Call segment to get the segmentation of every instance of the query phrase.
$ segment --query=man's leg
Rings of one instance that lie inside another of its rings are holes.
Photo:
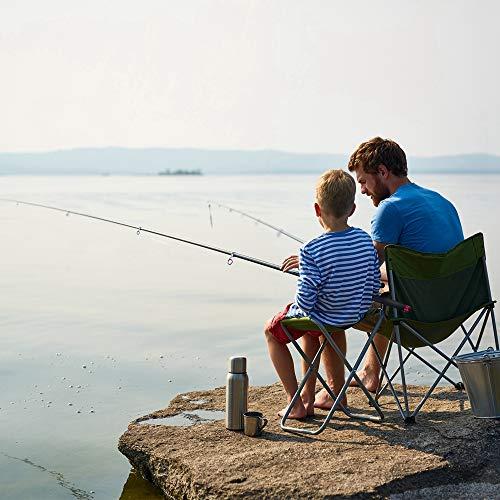
[[[370,345],[366,356],[363,368],[357,374],[365,386],[370,392],[374,393],[377,391],[380,380],[381,367],[376,355],[375,351],[372,345]],[[382,361],[389,345],[389,339],[382,335],[376,334],[373,341]],[[353,379],[350,385],[353,386],[358,386],[357,382]]]
[[[325,371],[327,383],[336,395],[340,392],[345,381],[345,377],[344,364],[338,355],[328,342],[322,354],[322,360]],[[316,408],[327,409],[331,408],[333,404],[333,400],[325,389],[323,389],[317,393],[314,405]],[[345,357],[346,351],[346,338],[345,331],[332,334],[333,339]],[[347,399],[345,396],[342,401],[343,406],[347,404]]]
[[[279,342],[266,328],[265,335],[271,360],[284,388],[287,398],[288,404],[290,403],[298,388],[298,386],[292,357],[286,344]],[[298,419],[306,417],[306,410],[302,402],[301,398],[299,398],[291,412],[288,418]],[[282,417],[286,411],[286,407],[278,413]]]
[[[308,379],[303,389],[301,396],[308,416],[314,415],[314,407],[316,384],[316,373],[312,373]],[[320,338],[307,334],[302,337],[302,349],[309,359],[312,360],[318,351],[320,346]],[[302,359],[302,373],[303,377],[310,366]],[[316,371],[319,366],[319,359],[316,365]]]

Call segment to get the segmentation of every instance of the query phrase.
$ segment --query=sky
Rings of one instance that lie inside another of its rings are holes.
[[[425,156],[482,152],[500,155],[500,95],[499,34],[500,2],[443,0],[356,1],[318,0],[98,0],[0,0],[0,151],[40,151],[81,147],[190,147],[216,149],[275,149],[299,152],[349,153],[362,141],[377,135],[397,140],[409,155]]]

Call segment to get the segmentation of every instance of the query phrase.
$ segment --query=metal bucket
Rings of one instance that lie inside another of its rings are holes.
[[[500,418],[500,351],[490,347],[487,350],[458,356],[454,357],[469,398],[474,416],[480,418]]]

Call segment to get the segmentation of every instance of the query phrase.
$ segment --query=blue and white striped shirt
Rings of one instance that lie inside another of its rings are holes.
[[[378,257],[370,237],[366,232],[358,228],[351,227],[339,232],[327,232],[308,242],[300,249],[299,262],[299,276],[295,300],[288,312],[287,317],[301,317],[308,316],[325,324],[337,326],[351,325],[359,321],[371,306],[373,295],[378,294],[380,286],[380,273]]]

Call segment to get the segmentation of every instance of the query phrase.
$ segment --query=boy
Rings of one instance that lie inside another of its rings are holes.
[[[378,258],[370,237],[364,230],[348,226],[347,219],[354,213],[355,182],[352,176],[342,170],[328,170],[320,177],[316,189],[315,213],[325,232],[307,243],[300,249],[299,262],[299,275],[295,301],[266,323],[265,331],[270,357],[286,392],[287,399],[289,404],[298,387],[292,357],[286,345],[289,341],[280,323],[282,319],[308,316],[324,324],[343,328],[358,322],[372,305],[372,296],[378,293],[380,285],[380,274]],[[314,414],[315,387],[316,378],[311,376],[288,418],[300,419]],[[335,394],[339,393],[344,383],[344,365],[335,352],[327,346],[323,354],[330,357],[330,365],[336,367],[327,381]],[[321,331],[303,331],[287,328],[295,340],[303,336],[303,350],[310,359],[319,350]],[[345,354],[346,350],[345,331],[332,334],[340,350]],[[286,408],[278,413],[283,417]],[[303,362],[303,372],[308,366]]]

